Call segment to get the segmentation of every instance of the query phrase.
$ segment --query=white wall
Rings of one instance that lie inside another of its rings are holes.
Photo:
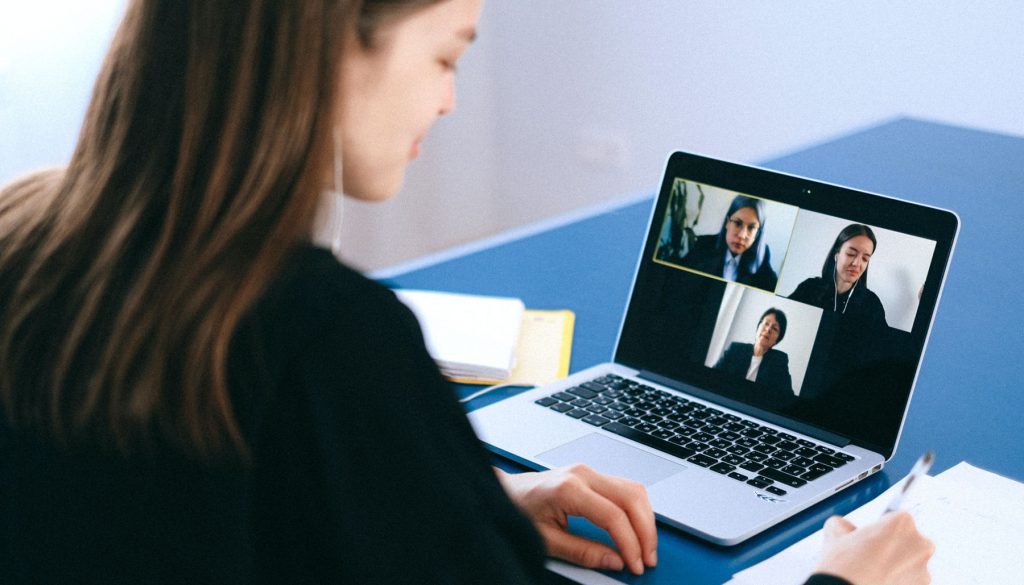
[[[346,256],[363,267],[381,267],[526,222],[656,188],[668,152],[683,148],[741,161],[758,161],[902,114],[1024,136],[1024,8],[1018,0],[858,0],[733,1],[493,0],[485,4],[479,39],[460,68],[457,111],[438,126],[410,171],[406,190],[393,202],[374,208],[351,205],[346,209]],[[99,57],[124,0],[36,0],[32,3],[0,0],[0,161],[0,182],[39,164],[63,161],[70,152]]]

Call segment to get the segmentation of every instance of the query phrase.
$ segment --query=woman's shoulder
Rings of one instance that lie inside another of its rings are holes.
[[[415,318],[388,288],[338,261],[329,250],[310,245],[302,245],[291,252],[279,274],[252,311],[253,319],[262,324],[262,329],[285,343],[292,343],[323,338],[328,335],[343,334],[347,340],[370,333],[378,334],[399,332],[413,338],[421,336]]]

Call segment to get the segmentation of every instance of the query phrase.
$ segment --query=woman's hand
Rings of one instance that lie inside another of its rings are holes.
[[[884,515],[879,521],[858,529],[846,520],[837,516],[828,519],[824,526],[825,540],[823,554],[816,572],[840,576],[855,585],[922,585],[932,582],[926,566],[935,549],[934,544],[919,533],[911,516],[905,512],[895,512]]]
[[[496,470],[499,479],[510,498],[532,521],[543,538],[548,554],[586,567],[619,570],[627,567],[636,575],[642,574],[645,566],[653,567],[656,563],[657,535],[654,516],[645,488],[640,483],[601,474],[583,464],[548,471],[511,474]],[[618,549],[570,534],[567,530],[568,516],[582,516],[607,531]]]

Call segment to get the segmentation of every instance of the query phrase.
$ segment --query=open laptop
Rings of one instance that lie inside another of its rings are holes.
[[[645,483],[658,520],[723,546],[738,543],[881,469],[896,449],[960,225],[952,212],[764,169],[678,152],[672,154],[653,210],[612,361],[469,413],[477,434],[492,451],[538,469],[583,462],[599,470]]]

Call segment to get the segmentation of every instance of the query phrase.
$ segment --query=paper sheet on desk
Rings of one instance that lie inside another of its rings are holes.
[[[923,476],[904,499],[903,508],[913,514],[920,531],[936,543],[936,552],[929,564],[933,585],[1012,584],[1022,583],[1022,569],[1018,564],[1021,536],[1024,531],[1024,484],[962,463],[934,477]],[[769,559],[735,575],[728,585],[795,585],[803,582],[815,567],[821,548],[823,534],[819,531]],[[878,519],[902,482],[900,482],[875,499],[846,516],[856,525],[868,524]]]

